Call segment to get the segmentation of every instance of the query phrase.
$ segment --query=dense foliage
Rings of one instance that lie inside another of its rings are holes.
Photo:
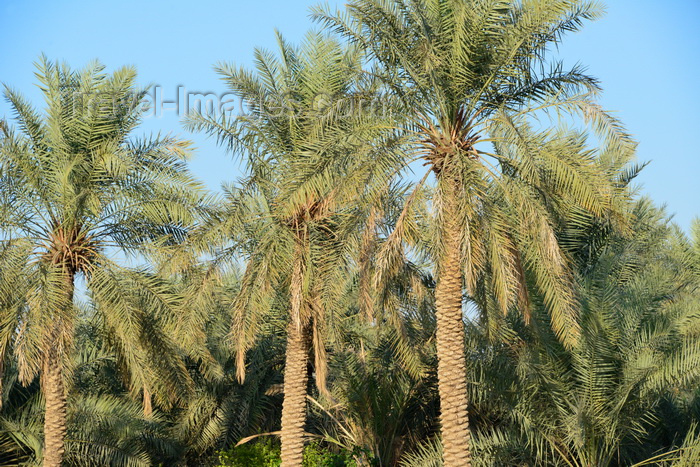
[[[222,62],[216,68],[229,90],[242,99],[247,112],[190,114],[184,127],[213,136],[244,168],[244,175],[213,196],[188,172],[189,143],[172,137],[136,137],[145,95],[130,67],[107,74],[99,63],[77,71],[42,57],[36,67],[46,109],[39,112],[16,91],[5,86],[14,121],[0,120],[0,465],[423,466],[504,465],[698,465],[700,455],[700,220],[684,233],[663,209],[635,193],[634,140],[596,101],[601,85],[577,66],[569,70],[551,57],[552,47],[600,13],[597,4],[572,0],[354,0],[340,13],[317,7],[312,16],[328,31],[309,33],[299,47],[278,36],[278,51],[257,50],[252,71]],[[427,168],[416,180],[417,160]]]

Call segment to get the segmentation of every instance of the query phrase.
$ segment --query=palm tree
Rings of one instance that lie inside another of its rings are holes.
[[[153,275],[120,266],[114,255],[125,254],[142,263],[144,256],[184,239],[204,198],[199,184],[189,175],[184,162],[189,152],[189,143],[170,137],[133,138],[131,134],[139,123],[145,91],[136,89],[134,69],[126,67],[107,75],[102,65],[94,63],[80,71],[73,71],[67,65],[54,63],[42,57],[37,66],[37,74],[46,104],[46,113],[39,113],[17,92],[6,86],[5,95],[13,110],[19,129],[15,130],[3,123],[0,144],[0,180],[3,188],[0,203],[0,222],[3,245],[22,244],[27,256],[26,293],[3,304],[3,322],[7,323],[0,348],[4,352],[11,348],[17,362],[20,380],[26,385],[40,374],[45,404],[44,439],[44,466],[60,466],[65,450],[67,385],[77,312],[74,302],[77,279],[84,282],[106,325],[132,336],[148,335],[139,320],[133,302],[124,296],[120,281],[125,275],[136,283],[151,311],[168,310],[172,317],[179,302]],[[6,291],[12,284],[3,284]]]
[[[432,434],[437,413],[437,391],[434,367],[435,362],[433,296],[429,289],[434,286],[432,278],[411,263],[406,263],[387,290],[382,290],[378,306],[377,321],[368,323],[357,296],[361,288],[358,280],[353,294],[349,294],[347,315],[343,320],[341,340],[333,343],[331,363],[333,382],[330,398],[322,395],[315,405],[325,416],[326,422],[321,430],[330,444],[342,445],[349,451],[361,449],[370,455],[377,465],[397,465],[399,459],[406,450]],[[393,307],[401,308],[394,312]]]
[[[514,433],[524,434],[523,446],[530,446],[527,462],[536,464],[587,465],[653,465],[673,458],[684,438],[694,436],[697,413],[697,385],[700,378],[700,347],[698,343],[698,282],[691,267],[694,243],[670,223],[664,212],[644,198],[634,205],[631,214],[631,236],[613,232],[597,247],[596,257],[579,269],[577,287],[581,301],[581,335],[578,345],[571,349],[564,349],[543,320],[544,313],[534,312],[532,318],[541,324],[528,331],[517,319],[507,344],[483,353],[470,370],[479,380],[473,391],[488,419],[497,420],[496,427],[484,426],[483,434],[511,425]],[[474,328],[471,337],[476,342],[483,333]],[[488,405],[488,391],[497,394]]]
[[[521,316],[511,312],[500,329],[504,340],[494,346],[487,323],[469,323],[466,342],[473,358],[467,358],[474,429],[473,444],[476,465],[561,465],[576,466],[601,465],[693,465],[699,454],[697,433],[698,405],[698,324],[698,281],[692,266],[699,238],[689,240],[665,215],[645,198],[630,206],[630,231],[625,233],[588,224],[566,232],[568,247],[577,252],[577,294],[580,298],[581,337],[575,348],[565,349],[553,333],[541,304],[534,307],[531,319],[535,325],[526,327]],[[405,465],[441,465],[440,442],[425,442],[403,458]]]
[[[139,401],[130,400],[120,375],[117,358],[106,349],[103,333],[100,324],[80,318],[76,328],[76,346],[80,349],[73,357],[70,401],[67,407],[67,423],[66,450],[63,461],[65,465],[149,465],[172,462],[178,450],[178,444],[173,438],[163,413],[154,413],[146,417],[142,412]],[[8,369],[7,388],[8,404],[0,415],[0,444],[5,440],[8,445],[2,458],[3,465],[38,465],[42,460],[42,420],[43,404],[40,385],[37,379],[25,388],[17,379],[17,367],[14,363]]]
[[[172,280],[163,278],[151,272],[140,270],[118,271],[114,278],[120,287],[120,305],[129,310],[129,320],[115,320],[112,308],[116,304],[99,297],[90,301],[90,310],[85,314],[91,318],[91,325],[99,331],[103,350],[113,355],[121,378],[127,386],[134,400],[140,400],[144,415],[152,416],[154,401],[158,407],[170,408],[175,404],[184,400],[192,389],[193,381],[186,367],[186,358],[190,357],[201,365],[206,363],[200,357],[207,358],[206,349],[202,351],[200,342],[186,341],[187,333],[180,331],[179,323],[187,317],[185,297],[185,290]],[[144,284],[149,284],[149,289],[144,289]]]
[[[438,374],[441,408],[440,417],[445,466],[464,466],[471,462],[464,338],[463,293],[482,306],[491,297],[503,313],[516,306],[527,317],[531,299],[526,286],[529,281],[543,298],[557,334],[569,347],[576,341],[579,331],[566,256],[559,247],[555,230],[558,211],[578,206],[587,212],[600,216],[610,211],[616,189],[610,183],[615,171],[630,160],[634,147],[619,123],[600,109],[594,100],[599,84],[576,67],[569,70],[547,58],[547,50],[558,43],[564,33],[577,30],[584,21],[598,16],[597,5],[583,1],[556,0],[508,1],[476,0],[355,0],[348,2],[346,13],[333,13],[322,7],[314,10],[313,17],[367,51],[372,62],[381,65],[384,81],[404,103],[400,110],[408,121],[404,126],[415,135],[417,152],[408,153],[402,163],[404,167],[421,158],[428,169],[419,186],[432,174],[436,182],[435,211],[436,231],[432,249],[436,264],[436,295]],[[586,149],[585,132],[546,129],[546,124],[532,122],[564,114],[580,116],[597,131],[603,149],[599,152]],[[400,221],[379,258],[399,250],[405,228]],[[407,202],[405,219],[410,217],[412,204]]]
[[[259,335],[254,347],[247,352],[246,380],[242,383],[237,379],[235,354],[231,353],[228,337],[233,317],[233,302],[240,288],[240,275],[236,273],[214,278],[213,285],[208,283],[207,297],[201,297],[202,283],[206,281],[204,276],[211,275],[210,268],[206,265],[198,270],[189,270],[187,282],[200,290],[199,299],[205,301],[207,305],[195,305],[207,310],[207,319],[204,327],[207,338],[207,346],[222,370],[220,374],[210,372],[207,367],[192,364],[197,360],[190,358],[190,369],[196,386],[181,405],[171,412],[175,423],[175,430],[184,447],[184,454],[181,459],[198,466],[203,458],[211,457],[218,450],[229,448],[245,438],[258,433],[272,432],[279,421],[281,402],[281,387],[285,340],[283,333],[285,327],[284,302],[278,301],[277,311],[268,315],[269,320],[259,327]]]
[[[278,35],[279,51],[278,56],[263,50],[256,50],[256,71],[251,72],[224,64],[216,67],[231,90],[247,105],[247,114],[232,116],[198,115],[191,119],[190,127],[214,135],[238,156],[245,157],[250,174],[239,189],[227,189],[227,206],[212,225],[205,226],[204,244],[242,239],[239,244],[225,251],[226,255],[241,249],[248,258],[236,304],[233,331],[238,357],[238,375],[243,378],[245,352],[255,344],[257,324],[281,296],[289,306],[281,436],[283,466],[302,465],[309,357],[312,349],[316,384],[325,392],[325,348],[323,336],[332,327],[335,304],[347,285],[348,236],[355,235],[365,205],[356,207],[350,201],[382,184],[373,184],[373,176],[391,155],[387,146],[378,141],[383,127],[377,116],[362,111],[361,100],[373,92],[372,82],[360,80],[360,56],[355,48],[343,48],[336,41],[312,32],[301,48],[292,47]]]
[[[163,414],[155,413],[148,417],[144,416],[139,403],[123,396],[124,389],[119,381],[114,356],[95,346],[93,328],[82,324],[78,326],[76,337],[81,344],[87,344],[74,357],[73,380],[70,384],[71,390],[70,402],[67,407],[67,432],[63,465],[122,465],[147,466],[174,460],[179,445],[174,441]],[[17,380],[17,368],[13,364],[8,373],[8,404],[0,416],[1,465],[39,465],[42,457],[42,421],[43,403],[40,386],[37,380],[25,388]]]

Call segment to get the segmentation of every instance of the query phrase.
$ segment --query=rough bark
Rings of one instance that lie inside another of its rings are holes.
[[[67,397],[63,372],[63,358],[70,344],[65,340],[72,331],[70,327],[73,302],[75,272],[69,270],[65,277],[64,302],[60,305],[65,308],[53,317],[53,327],[45,344],[44,355],[42,366],[41,383],[45,401],[44,440],[43,467],[61,467],[65,450],[65,438],[67,430]]]
[[[444,467],[462,467],[471,466],[469,419],[467,409],[468,405],[467,386],[465,366],[464,329],[462,314],[462,274],[460,257],[461,251],[461,234],[456,205],[455,193],[449,185],[443,197],[443,255],[440,261],[436,291],[438,378],[440,401],[440,419]]]
[[[64,384],[61,359],[58,351],[54,348],[49,353],[43,366],[42,383],[45,400],[44,443],[43,467],[57,467],[61,466],[65,449],[64,442],[66,434],[66,410],[67,402]]]
[[[302,465],[304,442],[304,431],[306,419],[306,401],[308,377],[307,367],[308,367],[310,339],[308,329],[304,326],[300,331],[292,319],[288,326],[287,345],[285,361],[284,388],[284,397],[282,410],[281,433],[281,467],[297,467]]]

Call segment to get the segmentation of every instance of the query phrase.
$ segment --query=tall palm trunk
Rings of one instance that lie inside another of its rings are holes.
[[[65,450],[64,443],[67,429],[66,422],[66,396],[63,377],[61,357],[54,347],[50,353],[44,364],[42,379],[43,390],[45,399],[44,445],[43,467],[57,467],[61,466]]]
[[[52,332],[47,343],[42,370],[42,388],[46,405],[44,416],[44,467],[60,467],[65,451],[65,443],[67,427],[66,422],[66,390],[63,375],[63,360],[66,349],[65,334],[67,330],[66,311],[70,314],[70,309],[73,305],[73,293],[75,286],[73,280],[76,274],[72,271],[68,271],[65,278],[65,287],[64,291],[65,301],[62,305],[65,307],[64,313],[59,313],[54,319]]]
[[[456,199],[455,185],[446,182],[443,194],[443,255],[438,266],[438,277],[436,289],[437,329],[438,381],[440,401],[440,419],[444,466],[449,467],[463,467],[471,465],[469,420],[467,410],[468,403],[465,365],[464,326],[462,315],[462,280],[463,274],[461,268],[461,232]]]
[[[295,256],[290,284],[290,316],[287,335],[287,344],[285,356],[284,385],[283,389],[284,393],[281,422],[281,467],[298,467],[302,465],[306,416],[306,397],[307,393],[309,353],[311,342],[307,317],[305,312],[307,311],[303,288],[305,269],[305,250],[308,245],[308,239],[305,228],[297,230],[297,240]]]
[[[50,339],[48,343],[42,367],[42,386],[45,402],[44,439],[43,467],[61,467],[65,448],[65,438],[67,430],[67,396],[65,388],[63,370],[63,359],[66,348],[66,342],[64,342],[66,321],[64,318],[65,314],[61,313],[55,319]],[[65,307],[72,307],[74,288],[74,272],[68,272],[65,281]]]
[[[308,377],[307,371],[310,345],[310,337],[308,327],[304,326],[300,330],[292,319],[288,326],[286,357],[285,362],[284,387],[284,397],[282,410],[281,431],[281,467],[297,467],[302,465],[304,442],[304,431],[306,419],[306,401]]]

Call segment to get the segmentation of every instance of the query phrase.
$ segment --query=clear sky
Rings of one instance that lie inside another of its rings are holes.
[[[41,103],[35,80],[33,63],[42,52],[52,59],[66,60],[72,67],[80,67],[96,57],[111,69],[127,64],[137,66],[141,83],[159,85],[163,101],[171,101],[186,91],[221,94],[226,89],[211,68],[217,61],[227,61],[249,66],[255,46],[274,48],[274,28],[278,28],[289,40],[298,41],[312,25],[308,17],[308,6],[319,3],[315,0],[231,0],[227,1],[135,0],[0,0],[0,80],[20,90],[37,104]],[[608,13],[603,19],[588,24],[582,32],[568,36],[560,52],[566,64],[586,64],[590,73],[600,78],[605,89],[602,104],[621,118],[639,142],[638,160],[651,162],[638,179],[642,191],[677,215],[674,219],[686,230],[692,218],[700,214],[700,148],[695,142],[700,130],[700,34],[697,30],[700,13],[700,0],[608,0]],[[239,176],[238,166],[217,146],[202,135],[186,133],[179,124],[179,118],[172,105],[157,116],[147,116],[143,132],[158,131],[176,133],[194,141],[198,149],[191,167],[196,175],[215,190],[222,181],[231,181]],[[4,101],[0,103],[0,116],[10,117],[8,105]]]

